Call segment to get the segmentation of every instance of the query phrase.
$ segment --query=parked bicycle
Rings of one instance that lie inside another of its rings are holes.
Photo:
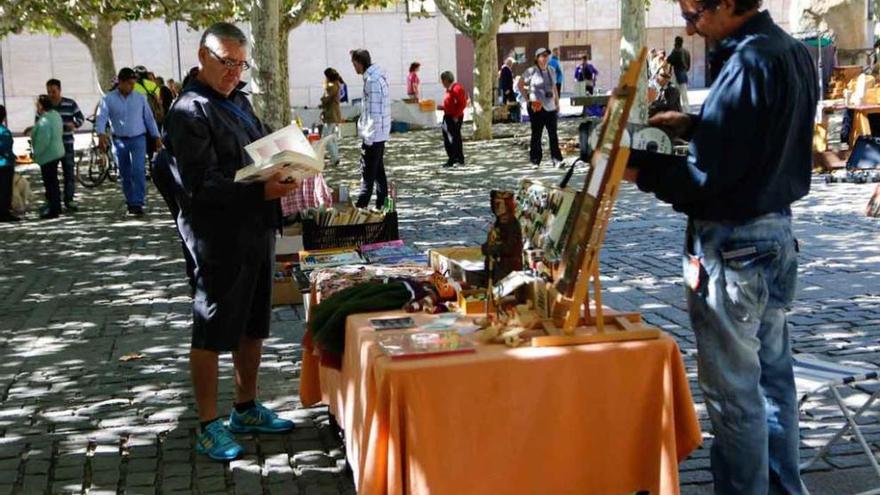
[[[109,147],[102,151],[99,145],[98,134],[95,127],[96,114],[86,119],[92,123],[93,128],[91,132],[89,146],[85,149],[78,152],[76,156],[76,175],[77,179],[84,187],[91,188],[99,186],[108,178],[115,182],[118,176],[118,166],[114,155]]]

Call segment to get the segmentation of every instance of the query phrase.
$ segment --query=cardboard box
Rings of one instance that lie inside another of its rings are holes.
[[[481,300],[468,300],[469,297],[480,295],[486,297],[486,290],[463,290],[458,293],[458,303],[460,312],[465,315],[487,314],[487,304],[489,312],[494,311],[494,306],[485,299]]]
[[[299,285],[294,278],[292,270],[293,270],[292,264],[286,263],[276,263],[274,277],[273,277],[272,300],[271,302],[272,306],[302,304],[303,300],[301,291]]]
[[[289,236],[285,235],[286,236],[276,236],[275,253],[278,256],[289,255],[298,253],[304,249],[303,239],[302,235]]]
[[[429,261],[432,268],[442,274],[455,281],[464,282],[473,287],[485,287],[487,283],[487,278],[484,268],[484,257],[479,246],[473,247],[455,247],[434,249],[429,251]]]

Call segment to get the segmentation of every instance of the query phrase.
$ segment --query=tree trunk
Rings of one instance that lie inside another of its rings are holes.
[[[95,67],[98,86],[103,93],[110,90],[116,74],[112,45],[114,21],[99,17],[95,27],[89,31],[65,16],[59,16],[55,19],[61,27],[76,38],[87,47]]]
[[[112,26],[103,28],[99,22],[99,27],[94,36],[92,43],[87,44],[91,56],[95,65],[97,76],[97,81],[102,92],[110,91],[116,72],[112,44]]]
[[[492,139],[492,119],[494,96],[492,91],[495,71],[494,61],[497,57],[496,49],[495,31],[481,33],[474,41],[474,89],[473,106],[474,110],[473,117],[475,131],[473,139],[482,140]]]
[[[292,122],[292,119],[289,88],[290,84],[289,56],[288,43],[290,30],[282,29],[279,35],[279,83],[278,94],[276,95],[278,108],[275,109],[279,116],[280,121],[287,125]]]
[[[287,78],[281,69],[281,55],[282,49],[286,54],[286,32],[283,37],[285,42],[281,47],[282,38],[280,26],[281,0],[251,0],[251,20],[252,56],[254,64],[251,82],[254,108],[258,116],[272,129],[279,129],[290,123],[289,119],[285,119],[284,115],[289,113]]]
[[[645,0],[621,0],[621,37],[620,60],[621,74],[625,71],[631,61],[635,60],[640,50],[646,43],[645,19],[646,9]],[[648,118],[647,87],[646,78],[640,78],[635,101],[630,114],[630,122],[639,123],[646,123]]]

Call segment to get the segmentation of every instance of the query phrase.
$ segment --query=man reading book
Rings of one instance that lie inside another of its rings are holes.
[[[242,89],[241,74],[249,68],[246,36],[233,24],[219,23],[210,27],[202,36],[198,52],[199,70],[183,90],[166,117],[165,145],[174,158],[170,167],[175,181],[174,200],[179,208],[176,220],[181,237],[194,265],[191,276],[193,289],[193,328],[190,365],[201,427],[196,450],[216,460],[230,460],[241,454],[242,449],[231,433],[276,433],[292,430],[293,422],[279,418],[275,412],[256,401],[257,380],[263,341],[269,334],[274,263],[274,231],[280,223],[280,207],[278,199],[294,189],[296,184],[283,182],[278,174],[264,182],[234,182],[236,171],[250,164],[251,160],[244,147],[269,133],[267,128],[256,116]],[[218,353],[230,351],[234,357],[236,402],[226,425],[217,413],[218,374]]]

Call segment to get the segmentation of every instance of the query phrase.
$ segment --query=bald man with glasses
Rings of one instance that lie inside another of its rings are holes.
[[[242,446],[233,438],[232,433],[281,433],[293,430],[294,424],[257,401],[257,382],[263,340],[269,335],[274,264],[274,232],[280,225],[280,199],[295,188],[295,184],[283,182],[278,175],[266,182],[240,183],[234,181],[235,171],[252,163],[244,147],[269,133],[269,129],[257,118],[242,88],[241,73],[250,68],[247,58],[247,41],[243,33],[231,23],[217,23],[204,33],[199,45],[199,71],[188,83],[170,110],[166,123],[165,144],[170,157],[166,156],[171,186],[160,189],[170,206],[183,242],[193,296],[193,324],[190,364],[201,429],[196,441],[196,450],[218,461],[234,459],[242,453]],[[227,423],[219,416],[217,404],[218,356],[220,352],[232,352],[235,371],[235,402]]]

